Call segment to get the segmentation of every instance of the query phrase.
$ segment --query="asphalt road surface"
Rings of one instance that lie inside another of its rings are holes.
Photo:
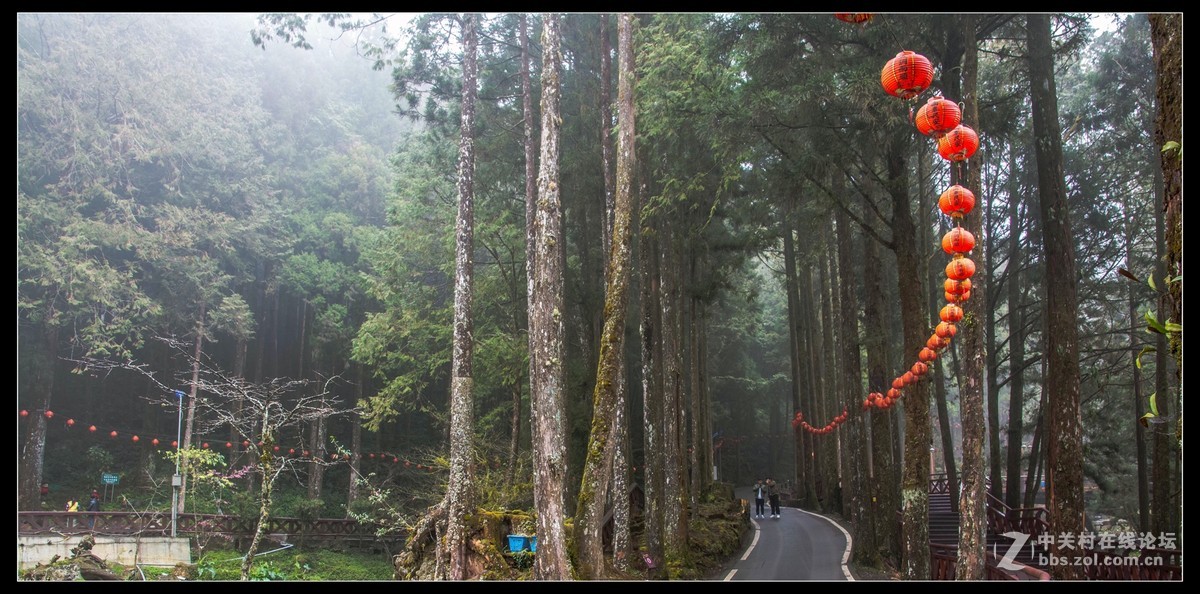
[[[725,581],[807,580],[845,581],[851,579],[843,564],[848,558],[848,535],[830,520],[795,508],[781,507],[781,518],[772,518],[769,513],[762,519],[750,518],[754,531],[747,549],[733,561],[719,577]],[[738,496],[748,499],[751,513],[754,509],[754,500],[748,489],[737,489]],[[765,509],[770,512],[769,501]]]

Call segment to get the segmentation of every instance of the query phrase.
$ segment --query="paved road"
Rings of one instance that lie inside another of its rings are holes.
[[[819,580],[846,581],[848,578],[842,564],[847,557],[847,535],[829,520],[794,508],[782,507],[780,518],[751,519],[754,530],[749,546],[730,565],[720,577],[724,580],[740,581],[753,580]],[[747,488],[737,490],[737,496],[749,499],[751,512],[755,503]]]

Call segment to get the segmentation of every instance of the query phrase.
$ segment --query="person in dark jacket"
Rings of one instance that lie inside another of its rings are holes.
[[[100,506],[97,492],[93,491],[92,496],[87,505],[86,511],[90,512],[88,518],[88,526],[89,530],[94,528],[95,520],[94,512],[100,512]]]
[[[768,490],[762,479],[758,479],[754,487],[755,505],[755,517],[761,519],[764,517],[765,509],[764,503],[767,495]]]
[[[768,478],[766,482],[772,517],[777,519],[780,518],[780,492],[777,484],[772,478]]]

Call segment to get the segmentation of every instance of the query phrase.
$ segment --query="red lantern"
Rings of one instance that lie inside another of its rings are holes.
[[[940,322],[934,331],[940,337],[947,339],[953,338],[956,334],[956,327],[953,323]]]
[[[114,430],[110,432],[110,436],[111,438],[115,438],[118,436],[118,432],[115,430]]]
[[[280,446],[277,445],[273,447],[273,451],[275,452],[279,452],[280,450]]]
[[[28,417],[29,413],[28,410],[24,410],[24,409],[20,411],[19,415],[22,417]]]
[[[943,250],[948,254],[957,254],[970,252],[975,246],[975,238],[970,232],[960,227],[956,227],[944,235],[941,242]]]
[[[945,269],[946,276],[951,279],[961,281],[969,278],[974,275],[976,268],[973,261],[960,255],[956,255],[947,265]]]
[[[243,440],[242,445],[244,448],[248,448],[250,444],[249,440]]]
[[[956,323],[962,319],[963,315],[963,310],[959,306],[952,304],[948,304],[941,309],[939,313],[940,318],[943,322],[950,323]]]
[[[372,453],[368,455],[370,459],[374,459],[376,454]]]
[[[905,384],[904,381],[901,377],[898,377],[893,380],[892,384],[892,388],[899,389],[903,388]]]
[[[140,440],[139,437],[140,436],[135,435],[130,439],[135,443],[136,443]]]
[[[939,208],[945,214],[954,218],[960,218],[968,214],[973,208],[975,204],[975,196],[971,191],[960,185],[953,185],[941,194],[939,201]]]
[[[957,104],[940,96],[934,96],[923,106],[918,111],[915,118],[915,125],[920,133],[938,139],[961,123],[961,111]]]
[[[961,294],[957,294],[945,293],[945,300],[949,303],[961,303],[965,302],[970,299],[971,294],[969,290]]]
[[[174,440],[171,443],[171,447],[176,448],[178,447],[178,442]]]
[[[933,68],[931,62],[923,56],[912,51],[904,50],[888,61],[881,73],[881,84],[888,94],[904,99],[910,99],[915,97],[925,90],[931,84],[933,77]]]
[[[859,24],[869,22],[873,17],[873,13],[834,13],[835,18],[844,22],[855,24]]]
[[[75,423],[75,421],[73,418],[69,418],[65,424],[69,427],[73,427]]]
[[[204,449],[209,449],[210,446],[208,442],[203,442],[202,447]]]
[[[306,450],[304,450],[302,454],[303,457],[309,457],[310,455],[310,451]]]
[[[160,442],[157,438],[153,438],[151,444],[156,447],[160,444]]]
[[[928,372],[928,366],[926,363],[917,361],[919,362],[914,363],[910,371],[916,376],[922,376]]]
[[[886,409],[890,407],[893,400],[886,399],[881,399],[876,402],[876,406],[881,409]]]
[[[928,348],[922,348],[918,356],[919,359],[924,362],[930,362],[936,359],[937,355],[936,351]]]
[[[94,433],[98,430],[97,429],[95,425],[90,425],[88,431]]]
[[[971,287],[971,281],[968,279],[960,280],[948,279],[944,281],[944,291],[951,294],[961,294],[970,291]]]
[[[264,444],[265,443],[261,440],[257,442],[257,446],[260,447],[262,447]]]
[[[228,448],[232,448],[233,446],[232,442],[226,442],[225,447]]]
[[[887,400],[895,400],[901,397],[901,391],[897,389],[893,388],[888,390],[887,395]]]
[[[933,335],[927,340],[926,347],[930,349],[935,350],[939,349],[943,347],[942,340],[939,336]]]
[[[294,448],[289,448],[288,453],[288,455],[293,456],[294,456],[296,452]]]
[[[871,400],[868,399],[863,401],[863,410],[864,410],[868,409],[871,405]]]
[[[398,457],[393,457],[393,463],[397,463],[399,462]]]
[[[53,411],[51,410],[47,410],[44,412],[44,416],[48,419],[52,419],[54,415]]]
[[[910,385],[914,384],[917,380],[915,376],[909,371],[907,371],[901,376],[904,380],[906,385]]]
[[[411,461],[407,460],[406,460],[404,464],[406,468],[412,467],[411,466]]]
[[[948,132],[938,140],[938,153],[946,160],[954,162],[966,160],[974,155],[979,146],[979,138],[974,130],[964,125],[959,125]]]

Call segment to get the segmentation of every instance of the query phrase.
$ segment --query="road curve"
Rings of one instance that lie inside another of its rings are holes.
[[[779,518],[766,517],[762,519],[751,518],[754,533],[747,548],[731,562],[718,578],[727,581],[763,581],[814,580],[837,581],[853,580],[845,566],[849,557],[848,534],[832,520],[795,508],[783,507]],[[754,502],[751,498],[749,507],[753,512]]]

